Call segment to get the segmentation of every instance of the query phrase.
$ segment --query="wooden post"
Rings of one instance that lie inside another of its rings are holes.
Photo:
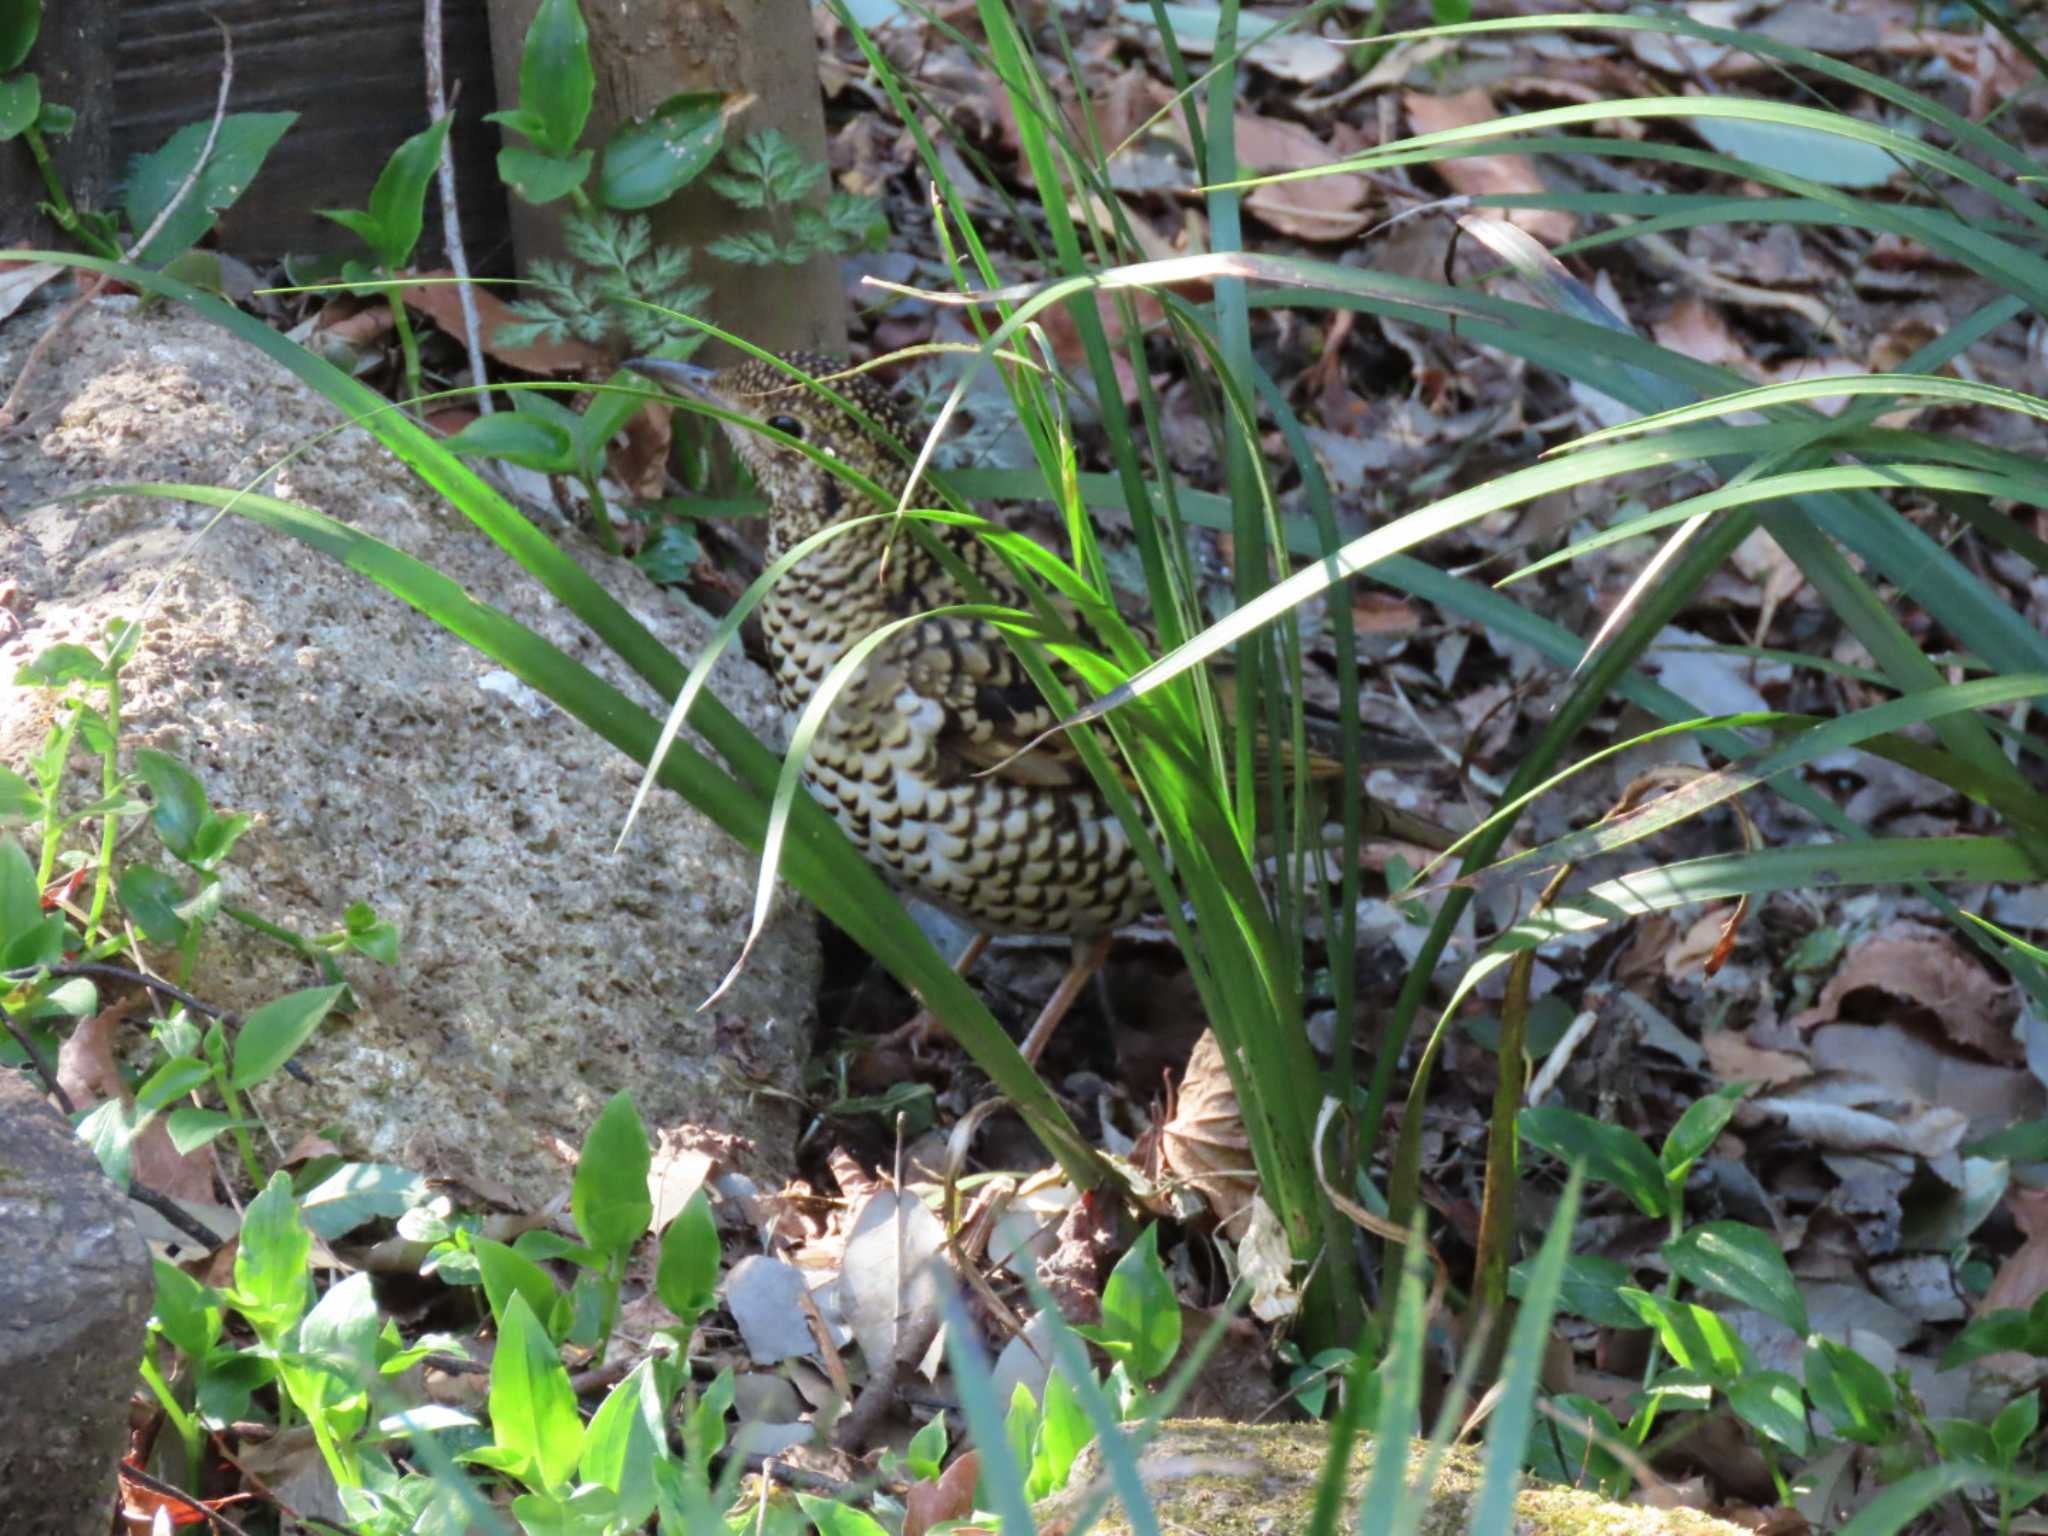
[[[755,129],[776,128],[807,158],[824,159],[824,120],[810,7],[806,0],[582,0],[596,78],[595,102],[583,143],[596,148],[623,122],[643,116],[677,93],[694,89],[755,96],[754,104],[728,124],[728,143]],[[715,194],[700,180],[650,212],[657,240],[692,250],[692,279],[713,289],[705,318],[766,347],[844,352],[847,316],[837,257],[820,254],[798,267],[741,267],[702,253],[711,239],[752,228],[758,215],[743,213]],[[522,45],[539,0],[491,0],[492,45],[501,104],[515,103]],[[536,257],[559,253],[560,204],[536,209],[513,198],[514,243],[522,270]]]

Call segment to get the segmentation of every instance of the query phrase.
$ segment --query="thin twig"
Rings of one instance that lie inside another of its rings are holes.
[[[101,962],[66,962],[46,968],[46,972],[51,977],[91,977],[125,981],[170,998],[194,1011],[219,1020],[229,1028],[239,1028],[241,1021],[239,1015],[216,1004],[210,1003],[173,984],[132,968]],[[0,978],[9,981],[26,980],[45,973],[43,969],[0,973]]]
[[[186,1211],[174,1200],[149,1187],[132,1181],[125,1190],[129,1198],[153,1211],[179,1230],[205,1246],[208,1252],[218,1251],[225,1239]]]
[[[438,176],[446,255],[457,284],[472,377],[479,390],[474,398],[481,415],[494,414],[495,406],[488,389],[481,335],[481,326],[460,229],[453,154],[453,124],[442,142]],[[442,0],[425,0],[423,33],[429,122],[438,121],[453,109],[444,81]]]
[[[126,1460],[117,1468],[121,1477],[162,1498],[170,1500],[195,1512],[232,1536],[249,1536],[244,1528],[215,1509],[173,1485],[150,1475]]]
[[[75,1113],[75,1106],[53,1071],[33,1044],[10,1017],[0,1012],[0,1021],[25,1054],[48,1094],[57,1101],[58,1106],[67,1117]]]
[[[213,16],[223,40],[223,65],[215,109],[201,152],[171,198],[148,227],[123,254],[123,263],[131,263],[150,243],[192,191],[212,154],[226,113],[234,71],[231,36],[225,24]],[[86,305],[96,298],[112,279],[112,273],[102,272],[86,290],[60,313],[31,349],[4,401],[0,401],[0,435],[9,432],[17,423],[18,403],[36,363]]]

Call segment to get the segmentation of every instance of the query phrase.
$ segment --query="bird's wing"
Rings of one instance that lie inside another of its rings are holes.
[[[992,623],[964,615],[942,614],[920,620],[891,649],[896,672],[921,705],[936,705],[941,713],[932,738],[943,777],[987,776],[1002,782],[1046,788],[1079,787],[1092,782],[1075,745],[1065,732],[1032,744],[1060,720]],[[1055,662],[1063,682],[1079,690],[1079,680]]]

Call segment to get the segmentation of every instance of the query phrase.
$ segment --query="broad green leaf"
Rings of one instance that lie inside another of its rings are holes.
[[[1729,1402],[1737,1417],[1768,1439],[1803,1458],[1812,1446],[1805,1399],[1798,1382],[1787,1373],[1765,1370],[1744,1375],[1726,1387]]]
[[[330,1242],[375,1218],[398,1219],[423,1201],[428,1193],[424,1175],[400,1165],[350,1162],[341,1164],[302,1196],[301,1215],[314,1234]]]
[[[655,1289],[662,1303],[688,1326],[714,1305],[721,1256],[719,1239],[709,1200],[700,1187],[661,1235]]]
[[[1944,1419],[1931,1421],[1929,1427],[1932,1431],[1937,1449],[1945,1461],[1972,1463],[1985,1468],[1993,1468],[1999,1465],[1998,1447],[1988,1427],[1974,1420]]]
[[[646,1129],[629,1092],[621,1091],[609,1101],[585,1137],[572,1185],[571,1210],[579,1232],[593,1248],[607,1255],[624,1255],[648,1230],[654,1211],[648,1185],[651,1155]]]
[[[40,927],[45,919],[34,867],[20,845],[11,837],[0,837],[0,946],[11,946],[16,937]]]
[[[152,942],[167,945],[183,944],[188,925],[179,910],[186,898],[182,887],[169,875],[150,866],[137,864],[125,869],[117,881],[116,887],[122,909]]]
[[[297,1353],[304,1368],[325,1378],[312,1386],[312,1401],[302,1397],[299,1405],[310,1417],[357,1393],[366,1393],[379,1376],[376,1356],[378,1337],[383,1325],[369,1274],[359,1271],[330,1287],[297,1328]],[[329,1425],[338,1435],[352,1434],[367,1414],[367,1397],[354,1413],[354,1426]]]
[[[1662,1248],[1672,1271],[1701,1289],[1722,1294],[1775,1318],[1802,1336],[1808,1331],[1805,1303],[1774,1236],[1740,1222],[1720,1221],[1693,1226]]]
[[[0,144],[12,140],[37,123],[43,106],[38,77],[30,72],[0,79]]]
[[[219,1294],[164,1258],[152,1260],[155,1283],[155,1308],[152,1322],[176,1348],[194,1362],[204,1361],[221,1334],[223,1323],[223,1306]]]
[[[268,1002],[247,1015],[235,1040],[232,1085],[239,1091],[265,1081],[297,1053],[346,990],[343,984],[305,989]]]
[[[1668,1182],[1675,1191],[1682,1186],[1693,1165],[1711,1148],[1750,1089],[1747,1084],[1730,1084],[1691,1104],[1668,1133],[1660,1153],[1660,1162]]]
[[[41,0],[0,0],[0,73],[14,71],[25,61],[38,35],[41,13]]]
[[[1816,1335],[1809,1339],[1805,1359],[1806,1389],[1813,1402],[1843,1438],[1865,1445],[1881,1446],[1894,1434],[1895,1393],[1886,1374],[1851,1348]]]
[[[476,418],[446,443],[450,452],[459,456],[497,458],[546,473],[561,474],[573,473],[576,467],[575,445],[570,433],[556,425],[525,412],[501,412]]]
[[[523,1298],[532,1314],[543,1324],[551,1339],[560,1339],[560,1323],[566,1320],[563,1298],[551,1277],[534,1260],[497,1240],[478,1236],[473,1242],[489,1310],[502,1323],[513,1298]]]
[[[1183,1324],[1179,1301],[1157,1252],[1157,1226],[1148,1226],[1115,1267],[1102,1293],[1102,1322],[1098,1341],[1116,1358],[1127,1363],[1134,1379],[1149,1386],[1170,1366],[1180,1346]]]
[[[934,1480],[940,1476],[948,1449],[948,1436],[943,1413],[936,1413],[913,1435],[906,1449],[905,1459],[913,1477],[919,1480]]]
[[[16,821],[39,819],[44,807],[43,796],[28,780],[4,765],[0,765],[0,824]]]
[[[167,1113],[164,1121],[166,1130],[175,1149],[180,1155],[187,1155],[207,1145],[220,1135],[231,1130],[261,1128],[261,1120],[235,1117],[223,1111],[198,1106],[184,1106]]]
[[[298,1322],[310,1301],[312,1236],[301,1222],[292,1193],[290,1176],[280,1169],[246,1210],[235,1259],[232,1303],[269,1343]]]
[[[669,1454],[660,1430],[666,1416],[655,1381],[656,1360],[644,1360],[606,1396],[586,1428],[579,1472],[582,1481],[602,1486],[617,1496],[621,1526],[628,1529],[642,1525],[657,1505],[652,1462]]]
[[[684,1441],[687,1455],[705,1462],[720,1454],[725,1446],[727,1434],[725,1421],[735,1402],[736,1387],[733,1369],[728,1365],[699,1396],[684,1425]]]
[[[594,95],[594,75],[590,58],[587,28],[576,0],[542,0],[526,33],[520,66],[518,111],[531,116],[535,143],[564,155],[573,150],[583,131]]]
[[[2039,1425],[2040,1413],[2039,1390],[2035,1389],[2015,1398],[2002,1409],[1989,1428],[2002,1465],[2010,1467],[2016,1464],[2020,1453],[2033,1436]]]
[[[16,672],[14,680],[17,685],[60,687],[72,682],[94,681],[100,678],[104,669],[102,659],[86,647],[73,643],[60,643],[44,649]]]
[[[213,153],[166,223],[137,259],[144,264],[161,265],[195,244],[253,180],[273,145],[296,120],[297,113],[235,113],[222,118]],[[198,121],[176,132],[160,150],[135,160],[126,178],[126,211],[131,227],[139,236],[170,202],[204,149],[210,124]]]
[[[1553,1107],[1538,1107],[1522,1111],[1518,1123],[1523,1138],[1567,1163],[1583,1163],[1588,1178],[1615,1186],[1650,1217],[1666,1214],[1671,1197],[1661,1166],[1641,1138],[1627,1128],[1598,1121],[1576,1111]]]
[[[424,198],[439,166],[444,142],[454,117],[449,112],[427,128],[405,140],[390,156],[372,191],[368,210],[382,231],[382,239],[376,246],[380,261],[390,271],[409,265],[422,228]]]
[[[1665,1348],[1680,1367],[1723,1388],[1753,1369],[1748,1350],[1720,1316],[1692,1303],[1668,1301],[1635,1288],[1625,1288],[1620,1294],[1647,1324],[1656,1329]]]
[[[614,209],[639,209],[655,205],[695,179],[719,151],[724,133],[724,97],[714,92],[687,92],[670,97],[645,119],[623,125],[606,145],[597,190],[598,200]]]
[[[207,1062],[190,1056],[168,1058],[160,1063],[134,1091],[138,1107],[151,1112],[161,1109],[173,1101],[193,1092],[209,1080],[212,1072]]]
[[[521,1480],[537,1491],[561,1492],[579,1464],[584,1434],[573,1387],[550,1338],[522,1296],[513,1295],[499,1318],[500,1333],[492,1364],[488,1402],[491,1425],[498,1448],[516,1458]]]
[[[183,763],[168,754],[151,748],[137,748],[132,755],[135,771],[149,789],[153,800],[152,822],[165,846],[181,859],[192,857],[198,832],[211,815],[210,803],[201,781]]]
[[[1027,1495],[1035,1499],[1043,1496],[1044,1491],[1033,1476],[1033,1448],[1037,1439],[1041,1416],[1034,1395],[1024,1383],[1018,1382],[1014,1387],[1011,1401],[1004,1421],[1005,1437],[1011,1454],[1017,1464],[1025,1469]]]
[[[2048,1160],[2048,1120],[2034,1120],[2011,1126],[1966,1145],[1961,1149],[1966,1157],[2025,1162]]]
[[[587,179],[594,159],[593,151],[584,150],[563,157],[519,146],[508,146],[500,150],[497,161],[498,176],[524,200],[534,205],[545,205],[568,195]]]
[[[1620,1299],[1620,1291],[1634,1282],[1628,1266],[1600,1255],[1575,1254],[1566,1259],[1557,1306],[1559,1311],[1611,1328],[1634,1329],[1645,1326],[1637,1311]],[[1510,1295],[1519,1298],[1524,1296],[1532,1261],[1526,1261],[1511,1268],[1509,1279]]]
[[[1074,1461],[1094,1438],[1094,1432],[1078,1396],[1061,1369],[1056,1367],[1048,1374],[1040,1423],[1034,1453],[1034,1470],[1042,1463],[1049,1481],[1048,1492],[1065,1488]],[[942,1416],[931,1421],[942,1426]]]
[[[100,1104],[86,1114],[77,1125],[76,1134],[94,1154],[107,1178],[119,1188],[126,1189],[132,1176],[132,1144],[135,1136],[151,1117],[115,1097]]]

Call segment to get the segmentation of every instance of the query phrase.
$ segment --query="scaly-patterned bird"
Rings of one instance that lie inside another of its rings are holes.
[[[1112,812],[1071,742],[1060,736],[1037,741],[1058,719],[994,625],[971,615],[930,614],[876,647],[840,694],[811,745],[804,771],[809,789],[866,855],[906,888],[973,924],[981,936],[960,962],[970,966],[990,933],[1066,934],[1075,939],[1075,962],[1025,1039],[1022,1052],[1032,1061],[1107,954],[1110,934],[1158,905],[1129,831]],[[795,565],[764,599],[761,618],[780,700],[793,719],[848,649],[889,623],[977,599],[915,538],[879,519],[830,539]],[[782,360],[808,379],[822,379],[875,424],[872,430],[835,400],[766,362],[750,359],[720,371],[658,359],[633,359],[627,367],[806,445],[867,477],[895,504],[907,479],[908,419],[886,386],[827,357],[788,353]],[[877,510],[843,479],[794,448],[747,425],[726,424],[727,433],[769,502],[768,553],[775,558],[826,526]],[[1029,608],[1008,569],[986,544],[965,528],[927,524],[1002,603]],[[1444,848],[1452,835],[1427,821],[1363,798],[1363,835]]]

